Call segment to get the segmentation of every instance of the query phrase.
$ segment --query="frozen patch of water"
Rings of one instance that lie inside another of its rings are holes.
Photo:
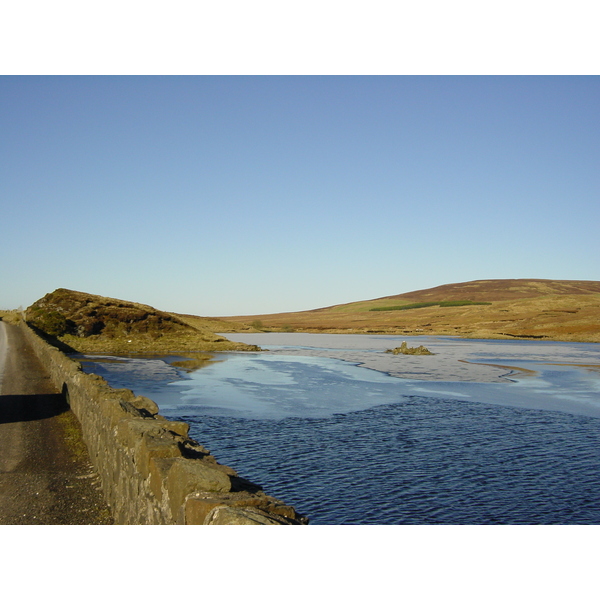
[[[401,381],[378,372],[360,369],[342,361],[327,358],[260,354],[231,354],[224,362],[212,365],[168,385],[171,391],[178,390],[179,394],[160,406],[167,412],[178,411],[186,407],[196,407],[216,415],[234,415],[239,417],[263,419],[280,419],[290,417],[322,417],[359,410],[386,403],[403,401]]]

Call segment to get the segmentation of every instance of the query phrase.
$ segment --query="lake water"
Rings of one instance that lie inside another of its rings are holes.
[[[187,363],[182,356],[130,357],[80,357],[86,371],[101,374],[113,387],[126,387],[154,399],[165,417],[187,421],[191,427],[190,435],[208,448],[216,458],[310,518],[312,524],[600,524],[600,346],[593,344],[475,340],[446,338],[272,333],[226,335],[231,339],[259,345],[269,352],[217,354],[212,360]],[[436,356],[397,356],[383,352],[407,339],[410,345],[425,344]]]

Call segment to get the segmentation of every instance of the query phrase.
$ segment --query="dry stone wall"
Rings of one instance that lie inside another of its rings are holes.
[[[83,373],[80,364],[40,338],[26,323],[21,322],[21,326],[56,386],[63,391],[73,412],[80,422],[91,460],[101,478],[103,490],[117,524],[307,524],[307,519],[296,513],[295,509],[265,494],[260,487],[242,478],[232,469],[219,463],[205,448],[188,436],[189,427],[186,423],[170,421],[159,414],[157,405],[146,397],[136,396],[129,390],[111,388],[101,376]]]

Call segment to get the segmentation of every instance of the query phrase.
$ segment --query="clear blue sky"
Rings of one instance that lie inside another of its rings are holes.
[[[24,307],[59,286],[149,304],[164,310],[214,316],[296,311],[401,293],[448,283],[493,278],[600,279],[600,77],[585,77],[374,77],[211,77],[4,77],[0,77],[0,308]]]

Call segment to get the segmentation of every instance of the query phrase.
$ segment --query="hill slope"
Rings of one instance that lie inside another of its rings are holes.
[[[496,339],[524,338],[573,341],[600,342],[600,282],[529,279],[509,279],[505,280],[483,280],[452,284],[365,301],[344,304],[303,312],[237,317],[224,317],[223,320],[248,325],[260,321],[263,329],[320,332],[372,333],[417,335],[456,335],[462,337]]]
[[[393,300],[400,299],[411,301],[447,300],[498,301],[540,297],[550,295],[563,295],[600,294],[600,282],[594,281],[579,281],[528,279],[507,279],[503,280],[483,280],[443,285],[432,288],[384,298]]]
[[[157,310],[150,306],[60,288],[38,300],[27,309],[26,319],[29,324],[61,343],[79,352],[159,352],[233,350],[256,349],[243,344],[230,342],[202,325],[189,323],[173,314]]]

